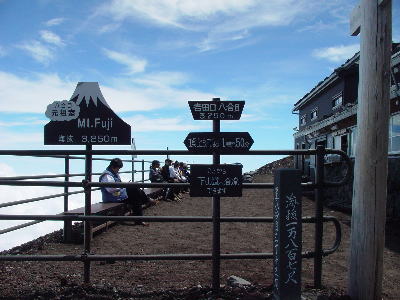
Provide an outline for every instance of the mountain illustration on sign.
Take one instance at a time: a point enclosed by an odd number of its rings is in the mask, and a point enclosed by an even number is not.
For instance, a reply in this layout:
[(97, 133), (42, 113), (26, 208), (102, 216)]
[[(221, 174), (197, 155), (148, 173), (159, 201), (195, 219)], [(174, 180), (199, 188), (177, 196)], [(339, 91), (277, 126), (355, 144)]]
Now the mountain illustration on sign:
[[(60, 110), (55, 109), (51, 112), (47, 108), (46, 115), (52, 120), (44, 126), (44, 145), (80, 145), (101, 144), (130, 145), (131, 141), (131, 129), (130, 125), (126, 123), (112, 110), (102, 94), (98, 82), (79, 82), (74, 92), (69, 101), (62, 101), (58, 103), (74, 103), (73, 107), (79, 107), (79, 115), (74, 117), (73, 119), (59, 118), (49, 115), (60, 113)], [(48, 106), (53, 107), (57, 101)], [(64, 111), (63, 113), (69, 113)]]

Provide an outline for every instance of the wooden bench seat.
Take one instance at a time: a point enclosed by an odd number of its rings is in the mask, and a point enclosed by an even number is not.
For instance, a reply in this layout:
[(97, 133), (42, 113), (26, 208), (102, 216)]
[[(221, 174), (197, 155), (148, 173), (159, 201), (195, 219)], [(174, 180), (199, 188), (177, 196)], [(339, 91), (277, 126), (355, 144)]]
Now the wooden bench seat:
[[(111, 203), (99, 202), (91, 205), (91, 215), (129, 215), (127, 207), (125, 203)], [(83, 242), (83, 230), (79, 230), (79, 232), (73, 232), (72, 227), (72, 221), (66, 221), (64, 227), (64, 242)], [(107, 230), (109, 226), (110, 226), (116, 223), (115, 221), (107, 221), (102, 222), (92, 222), (91, 235), (93, 238), (93, 234), (103, 229)], [(155, 188), (147, 188), (143, 190), (149, 198), (157, 199), (163, 196), (162, 193), (163, 189)], [(85, 211), (85, 207), (75, 208), (62, 213), (65, 215), (84, 215)]]
[(165, 190), (161, 188), (145, 188), (144, 191), (148, 197), (153, 198), (151, 199), (156, 199), (156, 200), (161, 198), (164, 197), (163, 191)]
[[(116, 209), (117, 208), (121, 208), (125, 206), (125, 204), (123, 203), (110, 203), (98, 202), (100, 203), (95, 203), (91, 205), (91, 213), (94, 214), (98, 214), (103, 213), (107, 211)], [(76, 214), (84, 214), (85, 210), (85, 207), (82, 207), (74, 209), (63, 213), (67, 215)]]
[[(99, 202), (91, 205), (91, 215), (129, 215), (127, 208), (125, 203), (109, 203)], [(72, 227), (72, 221), (66, 221), (67, 223), (64, 227), (64, 242), (77, 242), (79, 243), (83, 241), (83, 230), (78, 230), (78, 232), (73, 232)], [(101, 221), (97, 222), (92, 222), (91, 237), (93, 237), (94, 233), (98, 232), (101, 230), (107, 230), (109, 226), (110, 226), (116, 223), (115, 221)], [(85, 207), (76, 208), (62, 213), (65, 215), (73, 215), (75, 214), (80, 215), (84, 215), (85, 211)]]

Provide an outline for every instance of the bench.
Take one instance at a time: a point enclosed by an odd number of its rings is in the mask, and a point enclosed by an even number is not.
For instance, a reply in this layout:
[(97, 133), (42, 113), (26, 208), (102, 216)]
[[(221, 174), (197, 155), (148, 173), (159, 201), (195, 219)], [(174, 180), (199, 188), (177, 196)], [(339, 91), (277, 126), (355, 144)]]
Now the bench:
[(144, 191), (148, 197), (149, 197), (153, 199), (158, 200), (164, 197), (164, 189), (162, 188), (145, 188)]
[[(96, 215), (129, 215), (126, 204), (124, 203), (111, 203), (99, 202), (91, 205), (91, 214)], [(68, 243), (71, 242), (82, 242), (83, 238), (83, 229), (81, 226), (80, 230), (72, 230), (72, 221), (66, 221), (64, 227), (64, 242)], [(105, 231), (110, 226), (116, 223), (115, 221), (108, 221), (104, 222), (92, 222), (91, 234), (91, 238), (93, 237), (94, 233), (99, 232), (104, 229)], [(157, 200), (163, 196), (163, 189), (155, 188), (147, 188), (143, 190), (147, 196)], [(84, 215), (85, 211), (85, 207), (77, 208), (62, 213), (65, 215)]]
[[(99, 202), (91, 205), (91, 214), (96, 215), (128, 215), (127, 209), (125, 203), (109, 203)], [(74, 232), (72, 229), (72, 221), (66, 221), (64, 232), (64, 242), (80, 242), (82, 239), (83, 230), (78, 230), (78, 232)], [(101, 222), (92, 222), (91, 237), (93, 237), (93, 234), (103, 229), (107, 230), (109, 226), (115, 224), (115, 221), (108, 221), (104, 222), (100, 221)], [(62, 213), (65, 215), (73, 215), (75, 214), (80, 215), (84, 215), (85, 211), (85, 207), (81, 207), (67, 211)]]

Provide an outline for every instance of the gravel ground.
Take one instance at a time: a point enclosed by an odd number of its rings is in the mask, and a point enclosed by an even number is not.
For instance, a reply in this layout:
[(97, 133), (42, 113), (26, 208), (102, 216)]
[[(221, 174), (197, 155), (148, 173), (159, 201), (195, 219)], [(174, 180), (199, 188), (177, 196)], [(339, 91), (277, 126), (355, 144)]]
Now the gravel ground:
[[(0, 262), (0, 299), (217, 299), (271, 299), (272, 279), (272, 260), (222, 260), (221, 265), (221, 294), (217, 297), (210, 291), (212, 270), (211, 261), (141, 261), (91, 262), (91, 283), (83, 286), (83, 264), (79, 262)], [(122, 225), (116, 225), (95, 237), (92, 242), (92, 254), (144, 254), (183, 253), (210, 254), (212, 249), (212, 225), (207, 223), (151, 223), (149, 227)], [(325, 215), (335, 215), (342, 222), (343, 240), (338, 251), (323, 260), (323, 290), (312, 290), (313, 278), (313, 260), (303, 260), (302, 283), (304, 299), (351, 299), (345, 295), (349, 252), (350, 216), (340, 212), (326, 211)], [(222, 223), (221, 228), (221, 253), (258, 252), (272, 252), (272, 224), (244, 223)], [(268, 190), (244, 190), (243, 198), (221, 198), (221, 216), (272, 216), (272, 192)], [(181, 202), (161, 202), (157, 205), (146, 210), (145, 215), (164, 216), (210, 216), (212, 212), (211, 198), (190, 198), (187, 193)], [(1, 254), (82, 254), (83, 245), (60, 243), (61, 232), (56, 232)], [(399, 299), (398, 292), (400, 261), (398, 231), (392, 231), (388, 243), (389, 247), (385, 249), (383, 293), (384, 299)], [(313, 249), (313, 240), (314, 230), (312, 224), (303, 224), (303, 251)], [(324, 248), (330, 248), (335, 238), (335, 231), (333, 225), (327, 223), (324, 230)], [(231, 274), (252, 282), (251, 286), (231, 286), (226, 284)], [(314, 212), (314, 202), (303, 197), (303, 216), (312, 216)], [(271, 182), (271, 175), (258, 175), (255, 182)]]

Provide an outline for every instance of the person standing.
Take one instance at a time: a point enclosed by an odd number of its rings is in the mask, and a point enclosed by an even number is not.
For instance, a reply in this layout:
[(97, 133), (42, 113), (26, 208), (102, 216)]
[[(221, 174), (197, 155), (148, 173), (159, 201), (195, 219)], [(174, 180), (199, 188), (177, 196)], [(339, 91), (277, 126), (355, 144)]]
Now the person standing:
[[(139, 216), (143, 216), (143, 210), (142, 205), (144, 204), (149, 206), (154, 204), (155, 201), (147, 197), (147, 195), (140, 189), (136, 187), (123, 188), (115, 187), (101, 187), (102, 201), (106, 203), (113, 202), (121, 202), (126, 203), (128, 207), (132, 212), (133, 215)], [(101, 182), (122, 182), (122, 181), (119, 175), (119, 171), (123, 166), (122, 160), (118, 158), (115, 158), (111, 160), (109, 165), (104, 172), (100, 175), (99, 180)], [(148, 224), (142, 221), (135, 221), (134, 224), (139, 225), (147, 226)]]

